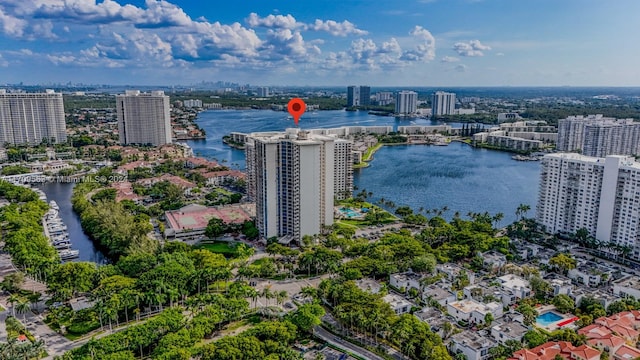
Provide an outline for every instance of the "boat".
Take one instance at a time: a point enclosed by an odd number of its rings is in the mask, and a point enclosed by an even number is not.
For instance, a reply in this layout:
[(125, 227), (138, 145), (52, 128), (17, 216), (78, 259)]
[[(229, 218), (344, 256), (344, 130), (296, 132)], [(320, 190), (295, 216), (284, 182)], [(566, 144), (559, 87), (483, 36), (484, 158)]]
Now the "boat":
[(51, 208), (57, 211), (59, 210), (59, 207), (57, 203), (53, 200), (52, 199), (49, 203), (50, 208)]
[(65, 250), (70, 249), (71, 245), (70, 243), (62, 243), (58, 244), (54, 244), (54, 248), (57, 250)]
[(67, 250), (63, 250), (59, 251), (59, 255), (62, 260), (67, 260), (77, 258), (79, 257), (79, 250), (65, 249)]

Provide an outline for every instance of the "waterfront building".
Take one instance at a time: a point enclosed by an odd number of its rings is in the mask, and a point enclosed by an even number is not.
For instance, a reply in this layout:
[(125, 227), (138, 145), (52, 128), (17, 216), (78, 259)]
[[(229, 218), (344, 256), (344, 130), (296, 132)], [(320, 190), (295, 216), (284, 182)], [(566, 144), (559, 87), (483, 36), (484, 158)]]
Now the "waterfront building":
[(523, 118), (517, 113), (511, 112), (507, 113), (498, 113), (497, 118), (498, 122), (501, 123), (507, 121), (515, 120), (519, 120)]
[(629, 246), (632, 250), (628, 257), (640, 260), (640, 200), (640, 163), (636, 162), (633, 157), (614, 155), (610, 155), (605, 158), (590, 157), (573, 153), (547, 154), (542, 160), (536, 219), (550, 233), (575, 233), (583, 227), (600, 242), (607, 243), (611, 242), (619, 246)]
[(257, 90), (257, 96), (260, 97), (269, 97), (270, 95), (269, 87), (258, 87)]
[(384, 106), (392, 104), (394, 101), (394, 97), (392, 92), (379, 92), (375, 94), (375, 100), (376, 104), (380, 106)]
[(367, 106), (371, 104), (371, 91), (369, 86), (360, 86), (360, 106)]
[(137, 90), (127, 90), (124, 95), (116, 95), (116, 106), (118, 121), (119, 140), (122, 145), (135, 144), (148, 144), (154, 146), (160, 146), (171, 142), (171, 131), (169, 101), (169, 96), (165, 95), (163, 91), (153, 91), (150, 93), (142, 93)]
[(190, 100), (186, 100), (183, 102), (183, 106), (187, 108), (202, 108), (203, 105), (202, 100), (196, 99), (188, 99)]
[(43, 142), (62, 143), (66, 142), (66, 129), (62, 93), (56, 93), (52, 90), (47, 90), (43, 93), (7, 93), (5, 89), (0, 89), (0, 144), (8, 143), (18, 145), (26, 144), (33, 145)]
[(586, 156), (603, 157), (610, 155), (635, 155), (640, 154), (640, 123), (632, 121), (634, 119), (619, 119), (604, 117), (601, 115), (591, 115), (587, 116), (570, 116), (565, 119), (558, 120), (558, 141), (557, 148), (559, 151), (572, 152), (579, 152)]
[(401, 91), (396, 94), (395, 109), (396, 114), (404, 115), (408, 115), (416, 113), (417, 107), (417, 93), (413, 91)]
[(264, 239), (276, 236), (284, 243), (295, 241), (299, 242), (304, 235), (313, 235), (321, 233), (322, 228), (333, 224), (334, 198), (350, 198), (353, 187), (353, 164), (350, 141), (333, 136), (313, 134), (297, 129), (287, 129), (286, 132), (250, 133), (245, 144), (248, 196), (256, 202), (256, 225)]
[(456, 94), (440, 91), (438, 91), (432, 94), (432, 113), (434, 116), (443, 115), (451, 115), (455, 114)]
[(518, 121), (520, 122), (505, 123), (499, 124), (500, 130), (504, 131), (508, 134), (512, 132), (526, 132), (549, 133), (557, 133), (556, 127), (549, 125), (544, 121)]
[(349, 107), (366, 106), (370, 105), (370, 86), (352, 86), (347, 86), (347, 106)]
[(398, 126), (397, 131), (402, 134), (423, 134), (450, 133), (453, 128), (449, 125), (429, 125), (425, 126), (421, 125), (411, 125), (409, 126)]

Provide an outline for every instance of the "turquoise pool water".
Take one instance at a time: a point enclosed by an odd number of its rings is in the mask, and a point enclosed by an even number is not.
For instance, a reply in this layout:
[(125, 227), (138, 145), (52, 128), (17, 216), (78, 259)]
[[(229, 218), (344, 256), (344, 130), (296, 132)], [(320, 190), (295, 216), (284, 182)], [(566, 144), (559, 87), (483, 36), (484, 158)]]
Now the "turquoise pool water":
[(556, 322), (563, 319), (563, 317), (553, 312), (547, 312), (545, 313), (540, 315), (536, 318), (536, 322), (544, 326), (548, 326), (548, 325)]
[(352, 218), (360, 216), (357, 212), (349, 208), (340, 208), (339, 210), (345, 215), (350, 218)]

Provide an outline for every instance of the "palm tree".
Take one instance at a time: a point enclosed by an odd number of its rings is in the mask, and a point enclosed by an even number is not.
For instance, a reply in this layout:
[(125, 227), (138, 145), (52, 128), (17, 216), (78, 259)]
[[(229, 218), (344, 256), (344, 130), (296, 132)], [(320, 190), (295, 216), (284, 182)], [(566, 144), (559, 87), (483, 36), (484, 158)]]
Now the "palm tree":
[(15, 318), (15, 311), (16, 309), (15, 304), (20, 302), (21, 298), (20, 295), (13, 293), (15, 294), (11, 294), (7, 300), (8, 303), (12, 305), (12, 314)]
[(270, 286), (264, 287), (261, 293), (261, 296), (265, 298), (265, 307), (268, 306), (268, 299), (270, 299), (272, 295), (271, 291), (270, 290)]
[(288, 298), (288, 294), (287, 291), (283, 290), (278, 292), (277, 292), (275, 296), (276, 296), (276, 300), (278, 304), (278, 305), (282, 305), (283, 302)]
[(619, 250), (622, 255), (622, 262), (624, 265), (625, 261), (625, 257), (629, 255), (633, 250), (633, 249), (631, 246), (627, 245), (622, 245)]
[(494, 227), (497, 228), (500, 222), (504, 217), (504, 214), (501, 212), (499, 212), (495, 214), (492, 219), (495, 223)]
[(23, 323), (26, 319), (26, 313), (31, 310), (30, 305), (30, 304), (28, 300), (22, 297), (15, 307), (18, 312), (23, 314)]
[(521, 220), (524, 220), (526, 214), (531, 208), (529, 205), (521, 203), (517, 208), (515, 213), (516, 215), (516, 217), (520, 217)]

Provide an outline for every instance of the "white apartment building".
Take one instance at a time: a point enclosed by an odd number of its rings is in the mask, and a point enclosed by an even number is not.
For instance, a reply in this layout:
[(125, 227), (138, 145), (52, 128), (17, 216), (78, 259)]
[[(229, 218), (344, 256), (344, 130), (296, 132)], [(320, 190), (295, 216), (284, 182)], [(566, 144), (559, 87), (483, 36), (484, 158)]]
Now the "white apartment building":
[(185, 108), (202, 108), (203, 106), (202, 100), (196, 99), (187, 99), (189, 100), (184, 100), (183, 104)]
[(47, 90), (43, 93), (7, 93), (5, 89), (0, 89), (0, 145), (5, 143), (14, 144), (40, 144), (44, 140), (56, 143), (66, 143), (66, 129), (62, 94), (56, 93), (52, 90)]
[(395, 109), (395, 113), (402, 115), (407, 115), (416, 113), (417, 109), (417, 93), (413, 91), (401, 91), (396, 94)]
[(590, 115), (586, 117), (582, 116), (570, 116), (565, 119), (558, 120), (558, 140), (557, 149), (560, 151), (574, 152), (579, 152), (587, 156), (600, 157), (604, 157), (608, 155), (633, 155), (640, 154), (640, 123), (632, 121), (634, 119), (619, 119), (604, 117), (601, 115)]
[(247, 162), (247, 180), (248, 196), (256, 201), (256, 224), (263, 239), (275, 236), (283, 238), (283, 242), (298, 241), (305, 235), (319, 234), (324, 226), (333, 225), (334, 197), (350, 197), (353, 186), (352, 157), (349, 140), (339, 139), (333, 136), (311, 134), (297, 129), (287, 129), (286, 132), (253, 133), (248, 136), (245, 147)]
[(394, 102), (394, 97), (392, 92), (377, 92), (375, 95), (375, 100), (377, 105), (384, 106), (391, 104)]
[(538, 222), (546, 227), (549, 233), (574, 233), (581, 228), (586, 228), (593, 237), (604, 242), (613, 242), (621, 246), (630, 246), (633, 250), (629, 257), (640, 260), (640, 241), (635, 240), (640, 236), (640, 165), (632, 157), (613, 155), (602, 158), (589, 157), (572, 153), (546, 154), (541, 163), (541, 177), (536, 217)]
[(436, 91), (432, 96), (432, 113), (434, 116), (441, 115), (451, 115), (455, 114), (456, 94), (440, 91)]
[(122, 145), (133, 144), (149, 144), (155, 146), (159, 146), (172, 142), (170, 118), (170, 113), (169, 96), (165, 95), (163, 91), (153, 91), (150, 93), (142, 93), (138, 90), (127, 90), (124, 95), (116, 95), (116, 107), (118, 122), (119, 139)]

